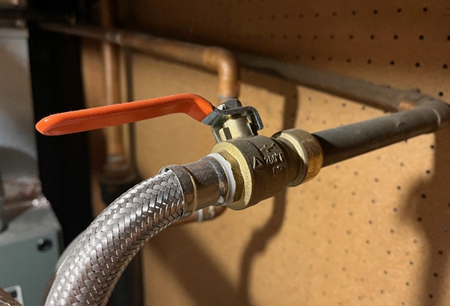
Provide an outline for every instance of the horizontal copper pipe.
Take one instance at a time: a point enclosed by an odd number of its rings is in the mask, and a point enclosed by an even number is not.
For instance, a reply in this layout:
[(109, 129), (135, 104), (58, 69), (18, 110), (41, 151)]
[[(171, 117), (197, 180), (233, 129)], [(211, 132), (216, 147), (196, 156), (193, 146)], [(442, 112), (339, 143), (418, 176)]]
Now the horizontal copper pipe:
[(54, 23), (40, 23), (41, 28), (45, 30), (99, 40), (130, 48), (162, 58), (182, 63), (186, 63), (197, 67), (204, 68), (217, 73), (219, 77), (219, 97), (221, 102), (230, 99), (238, 97), (239, 93), (240, 82), (239, 67), (232, 53), (227, 50), (216, 47), (208, 47), (160, 38), (151, 35), (138, 33), (122, 30), (104, 30), (98, 27), (86, 26), (72, 26)]

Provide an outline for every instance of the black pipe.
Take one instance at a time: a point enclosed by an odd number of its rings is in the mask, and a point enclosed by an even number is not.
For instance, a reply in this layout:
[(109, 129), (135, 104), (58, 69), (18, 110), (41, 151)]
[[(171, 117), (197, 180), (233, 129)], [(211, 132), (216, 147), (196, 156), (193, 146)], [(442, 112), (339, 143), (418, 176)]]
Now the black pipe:
[(322, 146), (324, 159), (323, 167), (331, 165), (357, 156), (372, 151), (422, 134), (434, 132), (448, 123), (450, 116), (450, 106), (439, 101), (435, 102), (426, 103), (414, 109), (400, 112), (369, 120), (339, 127), (314, 133), (312, 133)]
[(240, 65), (247, 68), (277, 77), (307, 87), (340, 97), (390, 112), (395, 112), (411, 105), (415, 106), (425, 99), (434, 99), (421, 94), (416, 90), (412, 90), (406, 91), (393, 88), (383, 85), (373, 84), (366, 81), (315, 69), (305, 67), (290, 63), (243, 53), (235, 53), (234, 53)]

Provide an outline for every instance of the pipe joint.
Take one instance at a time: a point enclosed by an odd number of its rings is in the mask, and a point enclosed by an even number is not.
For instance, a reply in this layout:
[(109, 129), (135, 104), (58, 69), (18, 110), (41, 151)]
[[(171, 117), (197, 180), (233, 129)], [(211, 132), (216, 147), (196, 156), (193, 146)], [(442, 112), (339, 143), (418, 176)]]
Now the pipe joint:
[(190, 216), (194, 211), (203, 209), (209, 206), (221, 206), (230, 203), (234, 197), (235, 189), (235, 183), (230, 164), (221, 156), (216, 154), (212, 154), (195, 162), (181, 166), (179, 165), (174, 165), (166, 167), (160, 170), (160, 173), (166, 172), (170, 170), (175, 174), (179, 181), (184, 195), (185, 203), (185, 208), (183, 214), (183, 218)]

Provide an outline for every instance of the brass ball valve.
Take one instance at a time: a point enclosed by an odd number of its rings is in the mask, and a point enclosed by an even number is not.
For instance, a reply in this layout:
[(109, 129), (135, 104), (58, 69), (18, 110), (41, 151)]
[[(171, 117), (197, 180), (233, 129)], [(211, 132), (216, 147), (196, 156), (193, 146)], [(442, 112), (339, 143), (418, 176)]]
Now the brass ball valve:
[[(185, 217), (206, 205), (225, 205), (233, 209), (243, 209), (275, 195), (287, 186), (295, 186), (316, 176), (322, 165), (323, 156), (320, 144), (310, 133), (297, 129), (286, 130), (269, 137), (258, 135), (257, 131), (263, 128), (263, 123), (256, 109), (252, 107), (243, 107), (238, 100), (230, 100), (216, 108), (208, 101), (198, 95), (190, 94), (180, 94), (170, 96), (57, 114), (43, 119), (36, 126), (39, 131), (46, 135), (59, 135), (90, 130), (178, 113), (184, 113), (205, 124), (210, 125), (217, 143), (213, 148), (207, 163), (202, 163), (200, 167), (195, 163), (184, 166), (173, 166), (165, 168), (175, 170), (182, 178), (183, 168), (188, 181), (193, 182), (191, 199), (200, 197), (214, 199), (201, 204), (196, 201), (184, 215)], [(204, 169), (213, 167), (211, 157), (225, 169), (223, 181), (217, 181), (217, 175), (208, 175)], [(228, 186), (226, 191), (219, 191), (220, 184)], [(218, 200), (220, 195), (228, 199)]]

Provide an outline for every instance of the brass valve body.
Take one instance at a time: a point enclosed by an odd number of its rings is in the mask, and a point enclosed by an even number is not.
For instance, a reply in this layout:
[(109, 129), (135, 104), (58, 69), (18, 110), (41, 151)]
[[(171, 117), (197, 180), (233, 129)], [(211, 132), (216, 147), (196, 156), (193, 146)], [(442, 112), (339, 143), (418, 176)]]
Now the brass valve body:
[(236, 191), (233, 203), (226, 206), (238, 210), (246, 208), (275, 195), (287, 186), (294, 186), (313, 177), (319, 172), (322, 162), (322, 150), (316, 139), (310, 134), (301, 130), (294, 129), (281, 132), (272, 137), (260, 136), (248, 137), (233, 139), (216, 144), (212, 152), (221, 154), (231, 165), (236, 183)]

